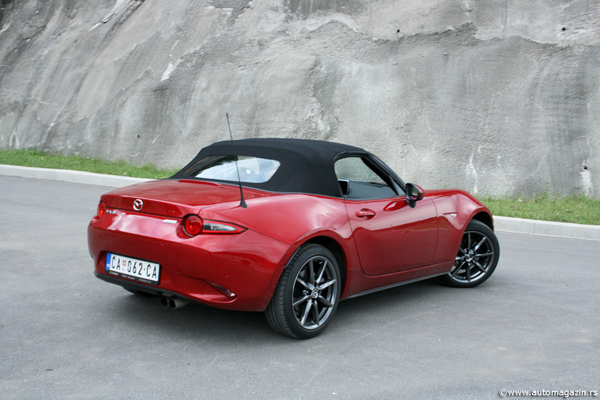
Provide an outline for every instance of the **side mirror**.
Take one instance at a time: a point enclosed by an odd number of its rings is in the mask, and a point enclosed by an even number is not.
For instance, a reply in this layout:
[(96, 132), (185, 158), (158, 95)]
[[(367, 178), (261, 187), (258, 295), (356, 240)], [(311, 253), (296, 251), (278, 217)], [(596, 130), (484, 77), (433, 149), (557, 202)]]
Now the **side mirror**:
[(406, 183), (406, 200), (408, 205), (412, 208), (416, 207), (416, 202), (424, 199), (425, 191), (417, 185), (410, 183)]

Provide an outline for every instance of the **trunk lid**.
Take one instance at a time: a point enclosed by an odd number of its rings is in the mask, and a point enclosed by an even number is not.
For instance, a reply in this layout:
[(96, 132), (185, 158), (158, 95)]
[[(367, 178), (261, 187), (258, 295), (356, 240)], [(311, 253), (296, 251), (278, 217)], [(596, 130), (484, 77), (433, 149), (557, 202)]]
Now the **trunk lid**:
[[(175, 218), (181, 218), (189, 214), (198, 214), (201, 209), (209, 206), (231, 202), (236, 207), (240, 200), (240, 190), (238, 186), (198, 180), (180, 180), (169, 179), (163, 180), (150, 181), (118, 189), (103, 195), (102, 199), (108, 208), (112, 208)], [(270, 195), (268, 193), (248, 188), (243, 188), (244, 196), (247, 200)]]

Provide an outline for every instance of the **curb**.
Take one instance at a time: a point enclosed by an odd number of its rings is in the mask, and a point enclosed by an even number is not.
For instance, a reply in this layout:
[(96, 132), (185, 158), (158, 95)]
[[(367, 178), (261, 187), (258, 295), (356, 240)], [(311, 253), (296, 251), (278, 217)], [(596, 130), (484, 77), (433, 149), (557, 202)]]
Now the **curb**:
[(565, 223), (548, 221), (532, 220), (498, 216), (494, 216), (494, 220), (495, 230), (517, 233), (534, 234), (539, 235), (560, 237), (593, 240), (600, 241), (600, 226), (594, 225), (587, 225), (571, 223)]
[[(0, 175), (60, 181), (75, 183), (112, 187), (118, 188), (151, 180), (150, 179), (127, 177), (68, 170), (25, 167), (0, 164)], [(531, 234), (600, 241), (600, 226), (532, 220), (494, 216), (495, 230), (509, 232)]]
[(65, 182), (103, 186), (114, 187), (118, 188), (142, 182), (149, 181), (150, 179), (128, 177), (102, 174), (78, 171), (57, 169), (41, 168), (4, 165), (0, 164), (0, 175), (49, 180), (63, 181)]

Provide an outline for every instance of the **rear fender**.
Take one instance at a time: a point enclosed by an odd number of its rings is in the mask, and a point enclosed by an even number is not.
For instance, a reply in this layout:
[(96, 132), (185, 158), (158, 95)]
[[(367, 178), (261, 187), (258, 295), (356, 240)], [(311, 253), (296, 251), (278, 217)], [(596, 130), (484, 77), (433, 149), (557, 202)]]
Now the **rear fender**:
[[(314, 243), (322, 245), (330, 250), (336, 257), (341, 274), (343, 278), (347, 275), (347, 271), (351, 269), (360, 269), (357, 252), (351, 237), (342, 237), (335, 232), (329, 231), (319, 230), (307, 234), (303, 236), (295, 243), (291, 246), (282, 258), (272, 278), (269, 293), (269, 301), (272, 296), (282, 274), (289, 262), (300, 248), (307, 243)], [(342, 285), (342, 293), (344, 290), (344, 285)], [(336, 253), (342, 253), (336, 256)]]
[(331, 231), (342, 237), (349, 237), (351, 232), (344, 204), (342, 199), (321, 196), (301, 194), (281, 194), (247, 200), (247, 208), (243, 208), (236, 204), (219, 205), (203, 208), (200, 212), (200, 216), (206, 219), (221, 220), (237, 224), (279, 241), (287, 243), (291, 246), (303, 242), (322, 231)]

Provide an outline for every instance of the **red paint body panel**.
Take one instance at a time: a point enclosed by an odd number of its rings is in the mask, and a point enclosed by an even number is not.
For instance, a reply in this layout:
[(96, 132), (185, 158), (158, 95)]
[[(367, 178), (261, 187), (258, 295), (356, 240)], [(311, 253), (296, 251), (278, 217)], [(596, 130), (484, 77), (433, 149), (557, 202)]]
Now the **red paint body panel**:
[[(105, 270), (106, 252), (111, 252), (161, 264), (160, 288), (200, 302), (223, 308), (250, 310), (263, 310), (270, 299), (270, 287), (273, 274), (290, 245), (249, 230), (237, 235), (201, 235), (191, 238), (182, 233), (180, 225), (164, 223), (162, 217), (146, 215), (125, 211), (118, 211), (115, 215), (107, 214), (93, 220), (88, 229), (89, 247), (96, 263), (95, 270), (97, 274), (107, 275)], [(221, 294), (205, 281), (216, 283), (236, 294), (236, 299), (232, 300)]]
[[(337, 246), (343, 258), (340, 268), (345, 276), (342, 299), (379, 288), (448, 272), (452, 266), (463, 233), (470, 220), (480, 211), (489, 214), (489, 210), (467, 193), (459, 191), (430, 191), (411, 209), (404, 198), (358, 201), (316, 195), (273, 193), (244, 187), (244, 195), (249, 208), (239, 206), (239, 186), (196, 181), (153, 181), (116, 190), (101, 196), (110, 212), (93, 218), (88, 228), (88, 241), (97, 275), (108, 276), (104, 267), (107, 251), (161, 264), (161, 278), (158, 286), (144, 285), (219, 308), (254, 311), (263, 311), (268, 306), (282, 271), (297, 249), (307, 241), (324, 237)], [(247, 228), (242, 234), (214, 234), (206, 233), (190, 238), (182, 231), (181, 220), (187, 214), (197, 214), (204, 220), (224, 221)], [(207, 282), (213, 282), (236, 294), (234, 299), (229, 298)], [(357, 217), (356, 212), (364, 208), (374, 211), (376, 216), (366, 218)], [(127, 286), (129, 279), (111, 276), (109, 281)], [(140, 212), (133, 211), (133, 202), (138, 198), (145, 204)]]
[(465, 191), (457, 190), (431, 190), (427, 192), (427, 197), (432, 199), (435, 203), (438, 215), (438, 237), (440, 238), (433, 261), (434, 264), (445, 262), (449, 260), (453, 261), (464, 232), (469, 222), (473, 219), (476, 214), (483, 213), (487, 214), (491, 218), (491, 211), (481, 203), (473, 196)]
[[(240, 193), (239, 188), (231, 185), (200, 181), (180, 180), (163, 180), (159, 181), (150, 181), (115, 190), (101, 197), (108, 207), (126, 210), (134, 210), (133, 201), (137, 199), (144, 200), (143, 213), (180, 218), (188, 214), (195, 214), (202, 207), (219, 203), (226, 203), (239, 204)], [(264, 192), (247, 188), (244, 194), (249, 199), (269, 195)]]
[[(392, 198), (392, 199), (357, 201), (346, 201), (347, 214), (351, 224), (363, 271), (366, 275), (373, 276), (385, 275), (431, 265), (437, 242), (437, 216), (434, 202), (430, 199), (424, 199), (418, 203), (417, 207), (411, 208), (404, 199)], [(373, 211), (375, 215), (369, 218), (360, 217), (356, 214), (365, 209)]]

